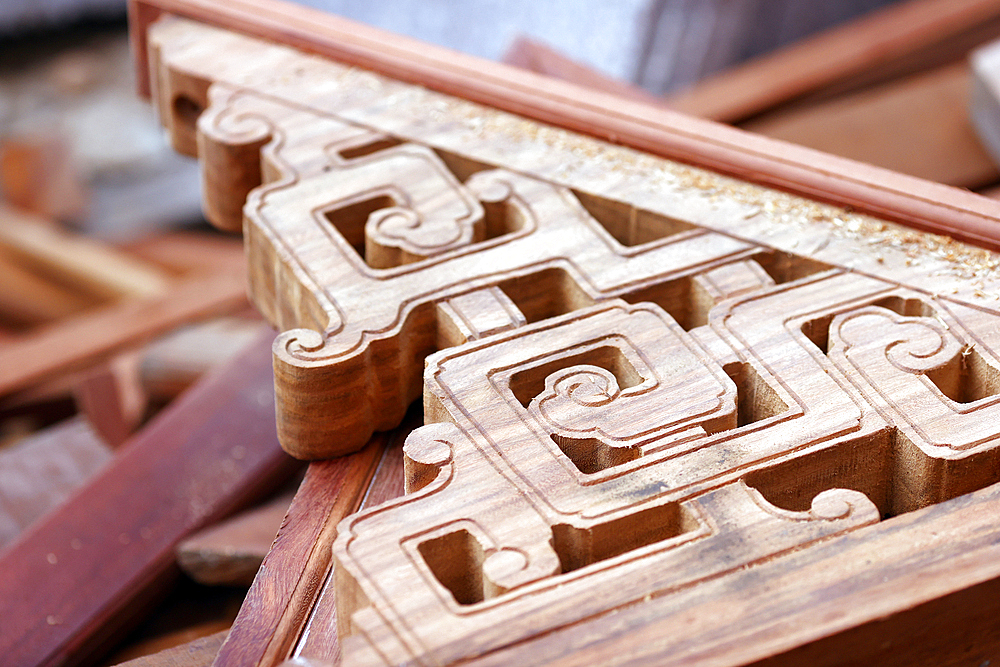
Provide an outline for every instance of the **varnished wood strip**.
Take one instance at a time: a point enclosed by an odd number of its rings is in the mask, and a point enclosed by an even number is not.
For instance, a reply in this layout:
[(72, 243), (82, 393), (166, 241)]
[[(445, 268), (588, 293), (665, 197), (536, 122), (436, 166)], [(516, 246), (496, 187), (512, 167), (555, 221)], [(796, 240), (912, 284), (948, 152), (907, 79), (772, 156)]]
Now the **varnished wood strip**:
[(90, 365), (115, 352), (146, 341), (181, 324), (216, 315), (236, 311), (246, 306), (245, 279), (242, 274), (224, 272), (210, 276), (194, 278), (181, 282), (167, 294), (157, 298), (129, 300), (116, 305), (104, 307), (21, 338), (0, 348), (0, 395), (8, 394), (63, 373)]
[(163, 12), (173, 13), (269, 39), (393, 77), (606, 140), (861, 211), (987, 247), (999, 248), (1000, 204), (974, 194), (788, 144), (613, 95), (397, 36), (314, 10), (274, 0), (235, 0), (224, 5), (203, 0), (130, 0), (132, 32), (141, 82), (148, 85), (145, 55), (146, 26)]
[(968, 50), (1000, 35), (1000, 2), (993, 0), (912, 0), (897, 3), (707, 78), (667, 98), (667, 102), (679, 111), (724, 122), (737, 122), (797, 98), (819, 91), (829, 94), (846, 91), (963, 59)]
[[(349, 456), (310, 464), (303, 482), (294, 498), (272, 547), (265, 559), (226, 641), (214, 664), (220, 666), (278, 664), (283, 661), (311, 609), (311, 605), (330, 570), (331, 554), (328, 545), (340, 520), (357, 509), (362, 493), (367, 487), (389, 439), (388, 434), (377, 434), (363, 450)], [(332, 642), (336, 641), (335, 633), (331, 633)]]
[(0, 629), (0, 652), (6, 665), (40, 665), (71, 664), (82, 661), (141, 617), (140, 611), (169, 583), (176, 572), (173, 549), (184, 536), (234, 511), (283, 480), (294, 467), (278, 445), (274, 428), (273, 385), (270, 355), (271, 335), (268, 331), (232, 362), (208, 376), (161, 413), (123, 448), (113, 462), (62, 506), (7, 550), (0, 561), (0, 599), (4, 600), (4, 621)]

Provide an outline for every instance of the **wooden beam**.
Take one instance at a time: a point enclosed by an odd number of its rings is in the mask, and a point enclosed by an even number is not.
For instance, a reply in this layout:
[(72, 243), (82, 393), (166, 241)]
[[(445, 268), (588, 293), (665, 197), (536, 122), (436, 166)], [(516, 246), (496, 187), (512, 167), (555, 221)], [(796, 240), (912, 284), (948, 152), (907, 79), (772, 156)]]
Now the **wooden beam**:
[(148, 88), (146, 30), (149, 23), (164, 13), (172, 13), (271, 40), (349, 64), (554, 125), (666, 157), (871, 214), (994, 249), (1000, 247), (1000, 203), (970, 193), (759, 136), (650, 105), (430, 45), (279, 0), (233, 0), (224, 4), (201, 0), (130, 0), (131, 29), (141, 86)]
[(20, 256), (46, 274), (101, 298), (112, 299), (127, 297), (149, 297), (161, 295), (168, 291), (170, 278), (166, 273), (110, 246), (78, 234), (72, 234), (39, 218), (0, 204), (0, 245), (11, 253)]
[(279, 447), (274, 430), (273, 391), (270, 348), (273, 335), (267, 331), (241, 355), (211, 374), (163, 411), (122, 449), (114, 461), (55, 512), (9, 548), (0, 559), (0, 597), (4, 602), (4, 621), (0, 629), (0, 654), (9, 665), (74, 664), (94, 655), (112, 639), (141, 618), (140, 611), (168, 585), (177, 572), (173, 549), (182, 538), (238, 509), (280, 483), (296, 467)]
[(146, 341), (177, 326), (211, 316), (229, 313), (246, 307), (245, 279), (242, 274), (223, 272), (215, 275), (190, 278), (180, 282), (166, 295), (149, 299), (135, 299), (97, 309), (22, 337), (0, 348), (0, 396), (22, 389), (64, 373), (92, 365), (114, 353)]
[(113, 453), (84, 419), (77, 417), (43, 429), (25, 437), (9, 447), (0, 450), (0, 549), (13, 541), (21, 533), (49, 511), (56, 507), (112, 459)]
[[(286, 658), (299, 629), (303, 625), (321, 588), (331, 590), (332, 552), (321, 545), (334, 534), (339, 521), (357, 509), (388, 444), (400, 436), (397, 432), (376, 434), (364, 449), (349, 456), (310, 464), (303, 482), (294, 498), (272, 548), (266, 557), (215, 664), (222, 665), (278, 664)], [(331, 628), (327, 641), (336, 646), (336, 634)]]

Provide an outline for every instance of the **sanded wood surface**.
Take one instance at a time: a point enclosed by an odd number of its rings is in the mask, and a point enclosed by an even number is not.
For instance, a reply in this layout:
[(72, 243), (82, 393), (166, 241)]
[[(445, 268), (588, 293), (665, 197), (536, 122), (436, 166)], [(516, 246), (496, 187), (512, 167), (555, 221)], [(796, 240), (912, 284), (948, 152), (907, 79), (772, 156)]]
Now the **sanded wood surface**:
[(4, 600), (4, 622), (0, 628), (0, 653), (8, 665), (47, 665), (82, 661), (141, 618), (142, 607), (157, 596), (176, 574), (173, 550), (178, 541), (195, 530), (230, 513), (281, 481), (291, 470), (287, 456), (278, 447), (273, 428), (273, 387), (268, 351), (272, 336), (268, 331), (241, 356), (209, 376), (165, 410), (128, 443), (115, 460), (56, 511), (13, 544), (0, 558), (0, 599)]
[(1000, 219), (1000, 205), (974, 195), (765, 138), (504, 65), (491, 63), (343, 20), (318, 11), (273, 0), (238, 0), (221, 4), (200, 0), (131, 0), (129, 7), (140, 85), (149, 85), (145, 28), (165, 12), (185, 16), (281, 42), (349, 64), (551, 124), (656, 154), (845, 206), (990, 247), (998, 247), (995, 228)]

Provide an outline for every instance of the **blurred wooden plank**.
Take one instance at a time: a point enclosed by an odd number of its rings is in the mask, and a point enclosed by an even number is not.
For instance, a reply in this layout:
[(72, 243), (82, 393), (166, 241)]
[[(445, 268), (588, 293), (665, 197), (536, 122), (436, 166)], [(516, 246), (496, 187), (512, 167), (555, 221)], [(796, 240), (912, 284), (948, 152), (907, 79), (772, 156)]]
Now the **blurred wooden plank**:
[(169, 276), (162, 271), (122, 252), (109, 245), (97, 242), (87, 237), (66, 232), (35, 217), (0, 204), (0, 245), (37, 265), (39, 270), (54, 278), (76, 286), (101, 298), (113, 299), (125, 297), (150, 297), (162, 295), (169, 290)]
[[(970, 78), (966, 65), (959, 63), (834, 99), (766, 114), (743, 124), (742, 128), (771, 137), (926, 179), (960, 187), (975, 188), (995, 182), (1000, 174), (976, 135), (968, 119)], [(569, 59), (549, 48), (522, 37), (517, 40), (505, 57), (505, 62), (579, 84), (639, 99), (652, 97), (637, 89), (603, 75)]]
[(0, 192), (3, 200), (19, 208), (53, 220), (77, 220), (85, 215), (88, 193), (73, 162), (72, 150), (66, 138), (47, 134), (30, 136), (8, 136), (0, 138)]
[(144, 390), (153, 396), (167, 398), (175, 396), (192, 384), (210, 368), (240, 352), (257, 335), (262, 321), (240, 317), (228, 316), (182, 327), (152, 342), (141, 352), (138, 372)]
[(892, 5), (856, 20), (828, 30), (762, 57), (707, 78), (689, 88), (667, 97), (665, 102), (678, 111), (719, 121), (735, 123), (785, 103), (819, 91), (831, 96), (962, 59), (969, 50), (1000, 35), (1000, 0), (911, 0)]
[(0, 248), (0, 283), (3, 287), (0, 291), (0, 321), (18, 326), (29, 327), (49, 323), (75, 314), (98, 303), (95, 299), (78, 293), (44, 279), (24, 267)]
[(112, 459), (112, 452), (84, 419), (78, 417), (37, 432), (0, 451), (0, 549), (13, 541), (21, 533), (45, 514), (61, 503)]
[(124, 353), (88, 372), (74, 385), (73, 392), (79, 410), (107, 443), (113, 447), (119, 447), (135, 431), (144, 415), (148, 404), (148, 399), (139, 374), (139, 361), (137, 353)]
[(181, 539), (252, 501), (284, 479), (296, 466), (281, 450), (275, 434), (270, 346), (274, 335), (267, 331), (239, 357), (206, 377), (163, 411), (123, 448), (115, 460), (67, 502), (9, 548), (0, 559), (0, 597), (5, 603), (4, 623), (0, 626), (0, 654), (9, 665), (75, 664), (91, 656), (141, 618), (141, 610), (161, 593), (177, 573), (173, 549)]
[(963, 62), (888, 84), (812, 105), (768, 114), (744, 124), (742, 128), (771, 137), (923, 178), (960, 187), (977, 188), (998, 181), (1000, 174), (976, 135), (968, 116), (970, 73)]
[(242, 239), (238, 236), (199, 232), (181, 231), (160, 233), (126, 246), (129, 253), (148, 262), (155, 263), (178, 273), (190, 274), (229, 271), (243, 275), (247, 272)]
[(212, 663), (228, 633), (227, 629), (153, 654), (133, 659), (123, 663), (119, 663), (120, 667), (209, 667)]
[(197, 582), (208, 585), (251, 585), (256, 574), (273, 543), (292, 500), (294, 493), (284, 493), (263, 504), (240, 513), (226, 520), (202, 530), (180, 543), (177, 548), (178, 565), (189, 576)]
[(178, 282), (169, 293), (155, 298), (130, 300), (111, 306), (106, 306), (38, 331), (0, 347), (0, 396), (31, 386), (70, 371), (87, 367), (114, 353), (139, 344), (180, 325), (209, 317), (234, 312), (247, 306), (244, 275), (221, 271), (216, 275), (197, 277)]

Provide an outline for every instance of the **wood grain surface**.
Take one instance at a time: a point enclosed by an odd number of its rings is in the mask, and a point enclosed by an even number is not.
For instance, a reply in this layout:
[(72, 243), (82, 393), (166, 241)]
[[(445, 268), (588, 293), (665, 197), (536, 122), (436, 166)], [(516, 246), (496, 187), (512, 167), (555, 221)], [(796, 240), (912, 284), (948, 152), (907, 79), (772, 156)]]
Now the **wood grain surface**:
[[(890, 222), (531, 122), (521, 117), (183, 19), (154, 24), (148, 36), (154, 98), (175, 146), (202, 160), (206, 201), (218, 225), (244, 224), (253, 300), (282, 333), (274, 346), (278, 430), (284, 447), (305, 459), (352, 451), (377, 431), (384, 432), (351, 458), (313, 464), (216, 664), (453, 664), (740, 664), (787, 655), (816, 656), (815, 643), (835, 653), (877, 621), (890, 645), (915, 638), (912, 621), (999, 576), (981, 525), (997, 492), (1000, 433), (1000, 262), (989, 252), (895, 226)], [(401, 457), (383, 452), (411, 402), (422, 393), (425, 425), (407, 435)], [(992, 615), (962, 616), (992, 651)], [(884, 644), (857, 647), (867, 657), (893, 657)], [(389, 493), (401, 459), (406, 495)], [(973, 653), (934, 645), (942, 662)], [(841, 162), (831, 179), (857, 177), (859, 169)], [(931, 187), (914, 182), (906, 196), (935, 197)], [(375, 474), (370, 506), (360, 492)], [(952, 623), (953, 648), (965, 640)]]

